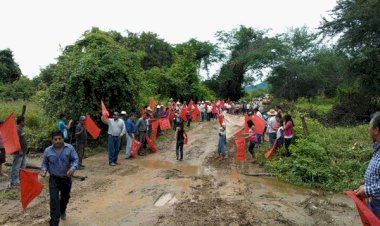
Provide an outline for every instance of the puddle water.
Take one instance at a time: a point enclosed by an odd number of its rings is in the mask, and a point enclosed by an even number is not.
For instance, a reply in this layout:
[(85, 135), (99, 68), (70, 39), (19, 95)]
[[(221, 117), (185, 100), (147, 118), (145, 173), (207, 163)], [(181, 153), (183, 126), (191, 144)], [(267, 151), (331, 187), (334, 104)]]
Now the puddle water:
[(136, 161), (136, 164), (145, 168), (161, 170), (163, 169), (170, 170), (176, 170), (188, 176), (210, 175), (216, 172), (216, 170), (210, 167), (206, 167), (193, 165), (190, 165), (184, 162), (182, 162), (174, 163), (169, 161), (153, 160), (142, 160), (140, 161)]

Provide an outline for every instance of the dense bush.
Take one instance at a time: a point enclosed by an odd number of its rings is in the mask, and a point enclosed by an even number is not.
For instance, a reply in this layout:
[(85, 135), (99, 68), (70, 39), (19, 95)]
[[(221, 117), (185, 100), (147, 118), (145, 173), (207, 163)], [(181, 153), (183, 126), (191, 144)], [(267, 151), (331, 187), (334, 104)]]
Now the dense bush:
[[(289, 147), (292, 153), (291, 157), (285, 158), (279, 158), (273, 157), (263, 161), (266, 167), (280, 178), (299, 185), (306, 185), (332, 191), (341, 191), (356, 188), (363, 179), (364, 173), (372, 154), (372, 148), (368, 133), (368, 125), (362, 125), (350, 128), (344, 127), (329, 128), (324, 126), (316, 120), (308, 119), (306, 120), (310, 135), (307, 137), (303, 137), (301, 123), (296, 114), (294, 113), (296, 142)], [(264, 152), (261, 152), (261, 159), (263, 156)]]

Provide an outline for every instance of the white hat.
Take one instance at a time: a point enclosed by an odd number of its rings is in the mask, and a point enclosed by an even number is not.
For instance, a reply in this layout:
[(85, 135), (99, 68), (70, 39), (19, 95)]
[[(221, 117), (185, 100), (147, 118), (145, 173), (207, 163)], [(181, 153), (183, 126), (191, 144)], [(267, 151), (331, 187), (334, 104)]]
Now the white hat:
[(121, 111), (121, 115), (127, 115), (126, 111)]
[(158, 104), (156, 108), (161, 108), (160, 104), (159, 106)]

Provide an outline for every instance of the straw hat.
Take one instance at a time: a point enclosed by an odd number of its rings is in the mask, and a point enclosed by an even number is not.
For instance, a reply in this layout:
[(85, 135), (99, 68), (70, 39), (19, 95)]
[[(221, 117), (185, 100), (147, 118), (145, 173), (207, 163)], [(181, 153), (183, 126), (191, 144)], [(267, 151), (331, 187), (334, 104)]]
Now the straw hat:
[(270, 109), (267, 113), (267, 115), (273, 116), (277, 115), (277, 113), (274, 109)]

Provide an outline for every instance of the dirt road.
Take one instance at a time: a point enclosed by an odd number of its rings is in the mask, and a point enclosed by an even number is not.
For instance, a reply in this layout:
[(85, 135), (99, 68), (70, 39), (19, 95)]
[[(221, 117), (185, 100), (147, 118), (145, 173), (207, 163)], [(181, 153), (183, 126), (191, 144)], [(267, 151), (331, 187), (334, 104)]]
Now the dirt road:
[[(113, 167), (108, 166), (105, 152), (89, 158), (85, 159), (86, 169), (77, 172), (77, 175), (88, 176), (85, 181), (74, 180), (71, 198), (67, 212), (67, 219), (60, 224), (64, 226), (91, 225), (102, 225), (106, 226), (121, 225), (361, 225), (356, 209), (350, 199), (340, 194), (325, 194), (319, 191), (301, 188), (280, 182), (274, 178), (245, 176), (245, 175), (265, 171), (257, 165), (248, 162), (235, 162), (235, 149), (232, 144), (228, 145), (228, 158), (223, 161), (215, 160), (218, 136), (217, 131), (218, 127), (216, 122), (204, 122), (193, 126), (189, 133), (189, 142), (185, 147), (184, 161), (180, 162), (175, 159), (175, 142), (165, 141), (158, 142), (159, 153), (152, 154), (132, 160), (124, 160), (124, 155), (120, 154), (119, 160), (121, 164)], [(20, 202), (1, 196), (0, 205), (0, 225), (46, 225), (49, 218), (48, 190), (46, 186), (43, 193), (30, 205), (26, 211), (22, 211)], [(48, 180), (45, 178), (41, 181), (46, 185)], [(171, 131), (164, 136), (173, 136)], [(6, 186), (4, 181), (1, 186)]]

